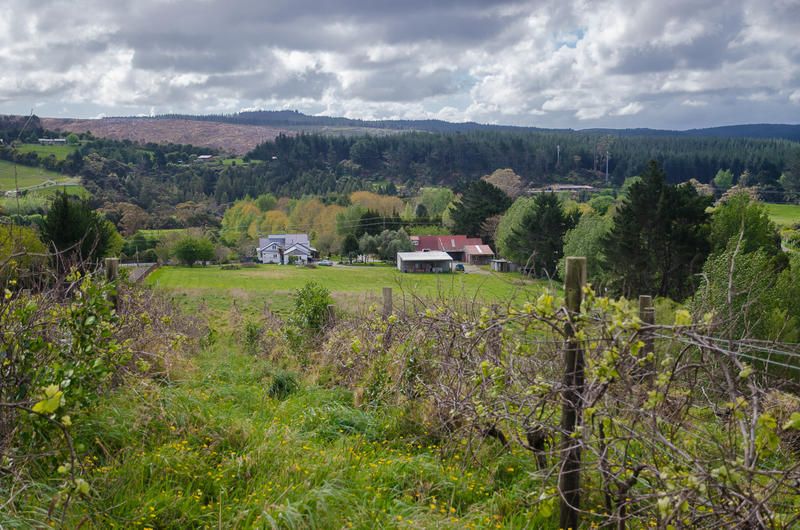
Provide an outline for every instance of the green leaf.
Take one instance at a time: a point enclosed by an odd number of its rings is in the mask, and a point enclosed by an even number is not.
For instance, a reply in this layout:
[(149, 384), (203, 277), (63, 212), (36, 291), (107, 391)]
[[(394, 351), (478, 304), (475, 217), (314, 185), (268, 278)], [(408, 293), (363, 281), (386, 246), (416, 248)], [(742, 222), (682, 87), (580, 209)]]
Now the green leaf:
[(32, 409), (34, 412), (42, 414), (50, 414), (56, 411), (60, 407), (63, 394), (57, 385), (50, 385), (44, 389), (45, 398), (35, 404)]
[(692, 323), (692, 319), (689, 311), (684, 309), (676, 310), (675, 317), (675, 326), (690, 326)]
[(795, 412), (791, 414), (790, 419), (786, 421), (782, 427), (783, 430), (800, 430), (800, 412)]
[(77, 492), (84, 495), (88, 495), (90, 488), (88, 483), (82, 478), (78, 478), (75, 482), (75, 488)]

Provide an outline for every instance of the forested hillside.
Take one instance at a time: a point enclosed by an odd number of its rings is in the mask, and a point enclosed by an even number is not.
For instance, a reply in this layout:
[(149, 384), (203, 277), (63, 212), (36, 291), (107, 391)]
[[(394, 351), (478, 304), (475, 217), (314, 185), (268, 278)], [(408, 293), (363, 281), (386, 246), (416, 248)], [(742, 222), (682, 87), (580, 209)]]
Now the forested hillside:
[(250, 158), (274, 162), (265, 174), (282, 183), (289, 175), (300, 176), (309, 171), (321, 171), (325, 174), (356, 174), (373, 179), (382, 178), (409, 184), (443, 184), (458, 186), (502, 167), (510, 168), (534, 185), (559, 181), (600, 182), (604, 181), (607, 155), (610, 184), (621, 184), (625, 178), (639, 174), (651, 159), (659, 160), (672, 183), (695, 178), (702, 182), (709, 182), (720, 168), (728, 168), (737, 176), (746, 170), (763, 186), (774, 186), (799, 144), (781, 140), (633, 136), (633, 137), (571, 132), (527, 132), (511, 133), (473, 132), (464, 134), (411, 133), (379, 137), (331, 137), (316, 135), (280, 136), (273, 141), (262, 144), (249, 154)]
[[(158, 229), (187, 226), (176, 218), (188, 217), (200, 224), (216, 224), (223, 211), (219, 207), (248, 196), (255, 197), (265, 193), (296, 198), (308, 195), (331, 196), (333, 202), (358, 190), (381, 191), (411, 196), (424, 186), (444, 186), (461, 193), (468, 184), (500, 168), (509, 168), (522, 177), (522, 186), (535, 187), (557, 182), (579, 183), (613, 187), (621, 185), (627, 178), (640, 174), (651, 160), (658, 161), (672, 184), (694, 179), (708, 184), (720, 170), (727, 170), (728, 187), (734, 184), (758, 187), (760, 194), (772, 201), (792, 200), (799, 188), (794, 178), (800, 158), (800, 144), (785, 140), (674, 136), (632, 136), (569, 132), (474, 132), (453, 134), (410, 132), (379, 136), (373, 135), (349, 136), (313, 134), (281, 135), (256, 147), (242, 159), (226, 159), (220, 152), (190, 145), (145, 143), (97, 138), (87, 133), (75, 135), (75, 144), (64, 148), (67, 156), (56, 156), (45, 151), (10, 145), (18, 139), (34, 143), (38, 137), (64, 135), (46, 130), (34, 115), (20, 137), (27, 118), (5, 118), (1, 124), (4, 144), (0, 146), (0, 159), (81, 178), (96, 207), (116, 208), (121, 204), (146, 211), (150, 217), (147, 225)], [(200, 154), (217, 155), (211, 162), (196, 158)], [(44, 213), (35, 209), (20, 214)]]

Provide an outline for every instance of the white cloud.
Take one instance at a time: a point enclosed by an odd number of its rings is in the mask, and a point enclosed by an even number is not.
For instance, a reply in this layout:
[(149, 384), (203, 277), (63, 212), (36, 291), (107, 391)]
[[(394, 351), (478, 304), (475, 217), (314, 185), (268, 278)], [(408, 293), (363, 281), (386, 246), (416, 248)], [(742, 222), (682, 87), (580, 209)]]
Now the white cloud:
[(234, 112), (243, 108), (288, 108), (365, 118), (433, 118), (561, 127), (602, 126), (694, 127), (729, 122), (800, 121), (800, 42), (795, 37), (800, 8), (798, 2), (753, 0), (618, 0), (440, 1), (409, 0), (405, 3), (355, 0), (320, 3), (308, 0), (285, 3), (237, 0), (204, 2), (140, 0), (128, 9), (116, 3), (87, 0), (77, 10), (74, 3), (44, 3), (32, 11), (24, 0), (6, 0), (0, 30), (0, 112), (26, 113), (34, 102), (44, 102), (43, 113), (123, 114), (161, 112)]

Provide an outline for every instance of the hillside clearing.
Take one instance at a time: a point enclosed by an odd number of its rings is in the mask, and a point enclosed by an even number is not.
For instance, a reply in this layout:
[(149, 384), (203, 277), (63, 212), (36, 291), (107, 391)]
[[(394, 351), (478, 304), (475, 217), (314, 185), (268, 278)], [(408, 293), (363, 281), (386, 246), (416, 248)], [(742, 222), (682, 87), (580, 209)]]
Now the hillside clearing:
[(17, 147), (17, 151), (22, 153), (35, 152), (41, 157), (46, 157), (52, 155), (58, 160), (65, 160), (67, 156), (74, 152), (79, 147), (75, 145), (50, 145), (28, 144), (22, 144)]
[(794, 204), (783, 204), (765, 203), (768, 213), (773, 222), (779, 226), (789, 226), (800, 223), (800, 205)]
[[(21, 188), (25, 188), (41, 184), (49, 180), (56, 182), (63, 181), (67, 178), (62, 174), (47, 170), (43, 168), (26, 166), (17, 163), (16, 168), (18, 179), (17, 185)], [(14, 164), (4, 160), (0, 160), (0, 191), (6, 191), (15, 189)]]

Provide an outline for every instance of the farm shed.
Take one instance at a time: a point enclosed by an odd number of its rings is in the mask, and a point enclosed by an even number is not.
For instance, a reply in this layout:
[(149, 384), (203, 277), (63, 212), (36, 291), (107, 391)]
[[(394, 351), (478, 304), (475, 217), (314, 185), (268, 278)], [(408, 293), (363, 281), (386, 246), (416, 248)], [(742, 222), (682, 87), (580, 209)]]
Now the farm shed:
[(450, 272), (453, 259), (447, 252), (439, 251), (428, 251), (426, 252), (401, 252), (397, 253), (397, 268), (402, 272)]
[(496, 272), (515, 272), (518, 268), (516, 264), (512, 262), (508, 261), (504, 259), (492, 259), (491, 262), (491, 269)]
[(477, 265), (488, 265), (494, 256), (494, 253), (488, 245), (480, 244), (470, 244), (464, 246), (465, 261), (470, 264)]

